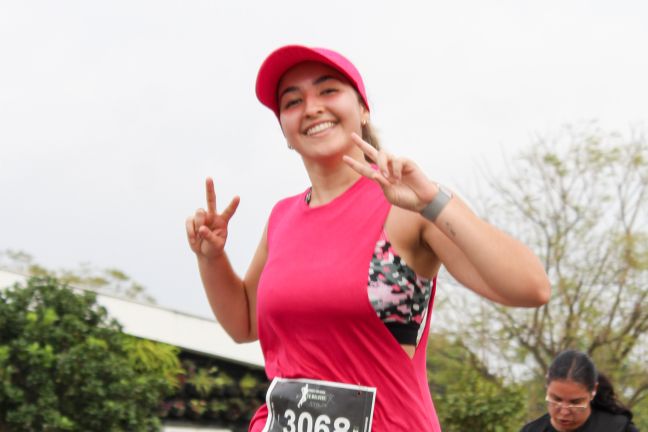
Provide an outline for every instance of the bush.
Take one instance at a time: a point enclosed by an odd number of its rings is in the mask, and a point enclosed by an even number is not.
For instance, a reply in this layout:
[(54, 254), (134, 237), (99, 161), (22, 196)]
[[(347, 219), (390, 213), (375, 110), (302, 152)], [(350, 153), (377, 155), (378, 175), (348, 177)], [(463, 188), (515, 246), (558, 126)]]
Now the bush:
[(518, 430), (524, 423), (526, 392), (523, 386), (503, 383), (501, 379), (491, 374), (472, 352), (458, 340), (453, 340), (443, 333), (431, 335), (428, 348), (428, 361), (427, 365), (430, 388), (442, 428), (446, 432), (478, 431), (483, 432), (505, 432)]
[(26, 285), (16, 285), (0, 293), (0, 430), (39, 431), (141, 431), (158, 430), (160, 421), (157, 416), (160, 401), (173, 387), (169, 372), (158, 367), (147, 367), (140, 353), (143, 347), (121, 332), (120, 324), (109, 317), (105, 309), (97, 305), (95, 295), (89, 292), (77, 293), (52, 277), (29, 279)]

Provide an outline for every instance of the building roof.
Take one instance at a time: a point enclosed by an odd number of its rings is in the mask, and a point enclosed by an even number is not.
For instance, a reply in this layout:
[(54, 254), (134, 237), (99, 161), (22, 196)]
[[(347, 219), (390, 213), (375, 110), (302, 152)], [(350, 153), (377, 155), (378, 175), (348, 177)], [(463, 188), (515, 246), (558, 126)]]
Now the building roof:
[[(250, 366), (263, 367), (264, 363), (262, 353), (258, 341), (252, 343), (238, 344), (234, 342), (216, 320), (201, 317), (158, 306), (125, 299), (97, 292), (97, 303), (105, 307), (108, 311), (110, 316), (116, 319), (122, 326), (125, 333), (137, 337), (170, 344), (189, 351), (221, 358)], [(26, 276), (11, 272), (0, 270), (0, 289), (27, 280)]]

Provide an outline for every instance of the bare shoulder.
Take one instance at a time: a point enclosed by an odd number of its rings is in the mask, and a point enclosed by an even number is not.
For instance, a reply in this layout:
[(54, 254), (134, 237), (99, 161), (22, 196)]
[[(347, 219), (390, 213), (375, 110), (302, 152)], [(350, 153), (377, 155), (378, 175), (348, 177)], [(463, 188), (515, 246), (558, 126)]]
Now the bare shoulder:
[(385, 223), (385, 230), (388, 238), (397, 254), (401, 256), (416, 273), (422, 276), (429, 277), (434, 277), (438, 271), (440, 266), (440, 262), (433, 250), (427, 244), (423, 238), (424, 229), (427, 225), (425, 221), (419, 214), (396, 206), (392, 206)]

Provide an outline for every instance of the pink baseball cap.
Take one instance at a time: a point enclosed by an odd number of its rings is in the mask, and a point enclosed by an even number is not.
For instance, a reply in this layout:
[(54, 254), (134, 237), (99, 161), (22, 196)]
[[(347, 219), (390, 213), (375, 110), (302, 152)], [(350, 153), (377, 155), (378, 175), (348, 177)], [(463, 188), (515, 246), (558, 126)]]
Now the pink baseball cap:
[(311, 61), (319, 62), (335, 69), (346, 77), (360, 95), (369, 110), (369, 106), (363, 81), (359, 72), (349, 60), (337, 52), (323, 48), (313, 48), (297, 45), (287, 45), (276, 50), (267, 57), (259, 69), (256, 82), (256, 95), (260, 102), (269, 108), (279, 117), (279, 107), (277, 97), (277, 87), (283, 75), (292, 67), (302, 62)]

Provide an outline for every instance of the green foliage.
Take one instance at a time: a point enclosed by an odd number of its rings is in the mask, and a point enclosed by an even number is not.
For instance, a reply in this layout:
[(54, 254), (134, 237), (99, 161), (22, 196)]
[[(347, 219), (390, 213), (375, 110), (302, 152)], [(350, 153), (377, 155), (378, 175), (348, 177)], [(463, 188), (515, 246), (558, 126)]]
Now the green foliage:
[(218, 372), (218, 368), (214, 367), (204, 368), (197, 370), (195, 374), (187, 379), (186, 382), (194, 387), (199, 396), (203, 397), (207, 397), (211, 393), (213, 389), (217, 387), (217, 378), (216, 373)]
[(87, 292), (77, 293), (55, 279), (47, 277), (33, 277), (24, 285), (17, 285), (0, 292), (0, 430), (41, 431), (142, 431), (157, 430), (159, 423), (156, 413), (159, 402), (172, 387), (165, 375), (171, 362), (167, 358), (165, 366), (152, 365), (151, 357), (143, 354), (140, 345), (122, 334), (119, 324), (108, 316), (106, 310), (96, 304), (94, 294)]
[(633, 407), (633, 412), (634, 416), (633, 421), (637, 427), (640, 431), (644, 431), (648, 430), (648, 398), (645, 398), (642, 400)]
[(488, 432), (506, 432), (519, 429), (525, 414), (525, 393), (522, 388), (514, 385), (505, 385), (501, 380), (490, 374), (469, 349), (457, 341), (452, 341), (444, 334), (436, 334), (431, 336), (428, 349), (428, 376), (435, 405), (443, 430), (449, 432), (479, 431)]
[(201, 423), (221, 426), (236, 430), (247, 430), (248, 423), (255, 411), (263, 402), (269, 384), (262, 369), (251, 369), (241, 365), (236, 365), (216, 359), (193, 356), (187, 353), (181, 354), (183, 371), (179, 376), (180, 387), (173, 396), (169, 398), (163, 403), (160, 414), (163, 419), (182, 420), (193, 420)]
[(180, 386), (178, 376), (184, 372), (179, 359), (180, 349), (174, 346), (139, 338), (124, 335), (124, 345), (134, 369), (138, 372), (150, 374), (156, 374), (164, 378), (165, 382), (173, 389), (177, 389)]
[(258, 393), (258, 388), (261, 382), (258, 378), (247, 372), (239, 381), (239, 387), (242, 393), (246, 397), (251, 397)]

